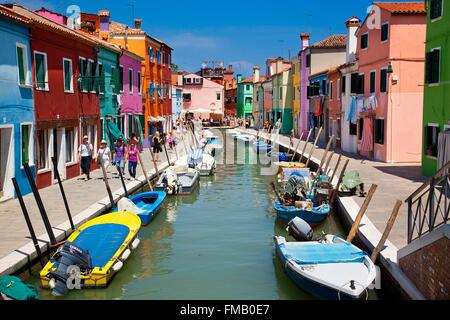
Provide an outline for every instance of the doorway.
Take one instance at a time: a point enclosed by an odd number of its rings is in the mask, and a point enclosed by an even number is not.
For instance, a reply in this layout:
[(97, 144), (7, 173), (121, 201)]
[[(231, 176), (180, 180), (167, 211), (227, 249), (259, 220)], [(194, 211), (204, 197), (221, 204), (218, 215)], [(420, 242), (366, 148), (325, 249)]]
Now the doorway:
[[(65, 167), (66, 163), (65, 158), (65, 152), (62, 152), (62, 150), (65, 150), (64, 128), (58, 129), (54, 128), (52, 132), (53, 141), (52, 156), (56, 158), (57, 164), (57, 168), (61, 179), (64, 180), (66, 179), (66, 172)], [(56, 171), (54, 169), (53, 162), (51, 162), (53, 170), (53, 184), (57, 183)]]
[(4, 127), (0, 127), (0, 200), (11, 199), (14, 195), (13, 187), (11, 179), (14, 175), (14, 149), (13, 130), (13, 126), (6, 126)]

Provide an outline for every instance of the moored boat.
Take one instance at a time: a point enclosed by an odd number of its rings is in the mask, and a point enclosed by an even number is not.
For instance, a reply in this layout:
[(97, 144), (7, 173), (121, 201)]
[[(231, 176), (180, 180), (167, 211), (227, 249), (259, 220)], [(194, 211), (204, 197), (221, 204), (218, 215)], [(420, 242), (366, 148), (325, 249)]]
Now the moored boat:
[(3, 300), (15, 300), (19, 301), (32, 300), (40, 300), (39, 295), (37, 289), (32, 285), (24, 283), (20, 278), (14, 276), (6, 275), (0, 278), (0, 295)]
[(154, 192), (146, 192), (137, 194), (133, 196), (128, 199), (124, 198), (119, 201), (117, 209), (114, 211), (125, 211), (132, 212), (138, 215), (141, 221), (144, 226), (149, 224), (154, 218), (157, 214), (167, 195), (166, 192), (160, 191)]
[(321, 241), (303, 242), (287, 242), (285, 238), (276, 236), (274, 238), (277, 255), (281, 261), (283, 267), (288, 275), (300, 288), (321, 299), (334, 300), (362, 299), (368, 297), (368, 290), (376, 278), (376, 268), (370, 258), (366, 253), (350, 243), (334, 235), (326, 235)]
[(266, 143), (267, 142), (259, 141), (255, 141), (253, 145), (255, 149), (258, 153), (260, 152), (264, 152), (268, 153), (272, 151), (272, 147), (271, 145)]
[(41, 284), (45, 288), (51, 288), (53, 294), (59, 296), (64, 295), (71, 289), (67, 285), (69, 277), (73, 277), (74, 272), (79, 279), (75, 279), (75, 286), (78, 282), (81, 288), (106, 287), (116, 273), (122, 269), (124, 263), (129, 257), (132, 250), (136, 249), (140, 241), (136, 236), (141, 226), (141, 220), (136, 214), (128, 212), (118, 212), (101, 216), (87, 222), (74, 231), (64, 244), (56, 252), (40, 273)]
[(196, 169), (189, 168), (185, 171), (176, 172), (175, 167), (170, 167), (162, 174), (157, 183), (155, 187), (155, 191), (161, 191), (166, 192), (170, 195), (189, 195), (193, 193), (195, 189), (198, 185), (200, 176), (199, 171)]
[(330, 211), (330, 207), (328, 204), (324, 204), (318, 207), (315, 207), (308, 211), (306, 208), (298, 208), (295, 206), (283, 206), (279, 200), (276, 200), (274, 204), (274, 208), (277, 214), (277, 218), (284, 223), (288, 223), (292, 220), (297, 217), (301, 218), (313, 227), (317, 226), (321, 224), (326, 220), (329, 215)]

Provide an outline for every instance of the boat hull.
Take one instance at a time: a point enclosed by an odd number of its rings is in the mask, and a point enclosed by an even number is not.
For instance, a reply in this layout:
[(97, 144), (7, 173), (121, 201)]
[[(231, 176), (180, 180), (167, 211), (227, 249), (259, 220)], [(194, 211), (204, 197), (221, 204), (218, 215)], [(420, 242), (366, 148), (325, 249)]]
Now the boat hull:
[[(130, 200), (140, 209), (144, 211), (139, 213), (137, 214), (141, 220), (142, 225), (148, 225), (155, 218), (167, 195), (166, 192), (160, 191), (155, 192), (151, 192), (141, 193), (131, 197)], [(152, 204), (145, 203), (147, 199), (156, 199)]]
[(323, 223), (327, 218), (329, 214), (330, 210), (329, 204), (324, 206), (323, 210), (316, 210), (314, 207), (313, 211), (309, 211), (301, 209), (296, 209), (298, 208), (292, 206), (290, 207), (283, 207), (278, 200), (274, 203), (274, 208), (277, 214), (277, 218), (284, 223), (287, 224), (295, 218), (298, 217), (302, 219), (308, 223), (311, 227), (315, 227)]

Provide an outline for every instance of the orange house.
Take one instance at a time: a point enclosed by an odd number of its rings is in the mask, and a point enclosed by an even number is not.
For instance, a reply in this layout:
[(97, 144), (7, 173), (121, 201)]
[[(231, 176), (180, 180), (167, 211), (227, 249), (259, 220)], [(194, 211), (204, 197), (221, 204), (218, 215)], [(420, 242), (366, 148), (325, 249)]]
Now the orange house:
[(145, 58), (142, 67), (142, 97), (143, 111), (145, 118), (145, 136), (151, 135), (155, 129), (167, 132), (172, 125), (171, 77), (171, 62), (172, 48), (163, 42), (149, 35), (141, 29), (142, 20), (136, 18), (134, 28), (123, 24), (111, 21), (109, 11), (101, 10), (98, 14), (97, 19), (92, 19), (93, 15), (89, 15), (100, 38), (111, 43), (116, 44), (140, 56)]

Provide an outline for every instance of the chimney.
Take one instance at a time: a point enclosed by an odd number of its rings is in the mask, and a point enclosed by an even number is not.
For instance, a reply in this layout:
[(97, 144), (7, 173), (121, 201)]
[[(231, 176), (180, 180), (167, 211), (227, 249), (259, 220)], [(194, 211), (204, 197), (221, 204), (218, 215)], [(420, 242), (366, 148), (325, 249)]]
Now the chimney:
[(237, 77), (237, 81), (239, 84), (242, 80), (242, 76), (243, 75), (239, 74), (235, 77)]
[(228, 66), (228, 69), (231, 73), (233, 70), (233, 65), (231, 64)]
[(254, 66), (253, 69), (254, 73), (253, 71), (253, 81), (254, 83), (258, 83), (260, 80), (260, 67), (258, 66)]
[(346, 61), (347, 63), (352, 62), (355, 60), (355, 55), (357, 48), (357, 38), (355, 33), (359, 27), (360, 23), (360, 19), (354, 16), (345, 21), (345, 26), (346, 24), (348, 34), (347, 35), (347, 40)]
[(141, 30), (142, 24), (142, 19), (134, 19), (134, 23), (135, 29)]
[(125, 28), (125, 34), (124, 39), (125, 45), (125, 49), (128, 50), (128, 32), (129, 28), (127, 25)]
[(300, 36), (302, 43), (302, 50), (305, 50), (308, 46), (309, 48), (309, 41), (310, 37), (309, 33), (303, 32), (303, 34), (302, 32)]
[(99, 35), (100, 39), (102, 39), (106, 41), (109, 39), (109, 35), (110, 13), (108, 10), (100, 10), (98, 13), (98, 14), (100, 21), (100, 26)]

